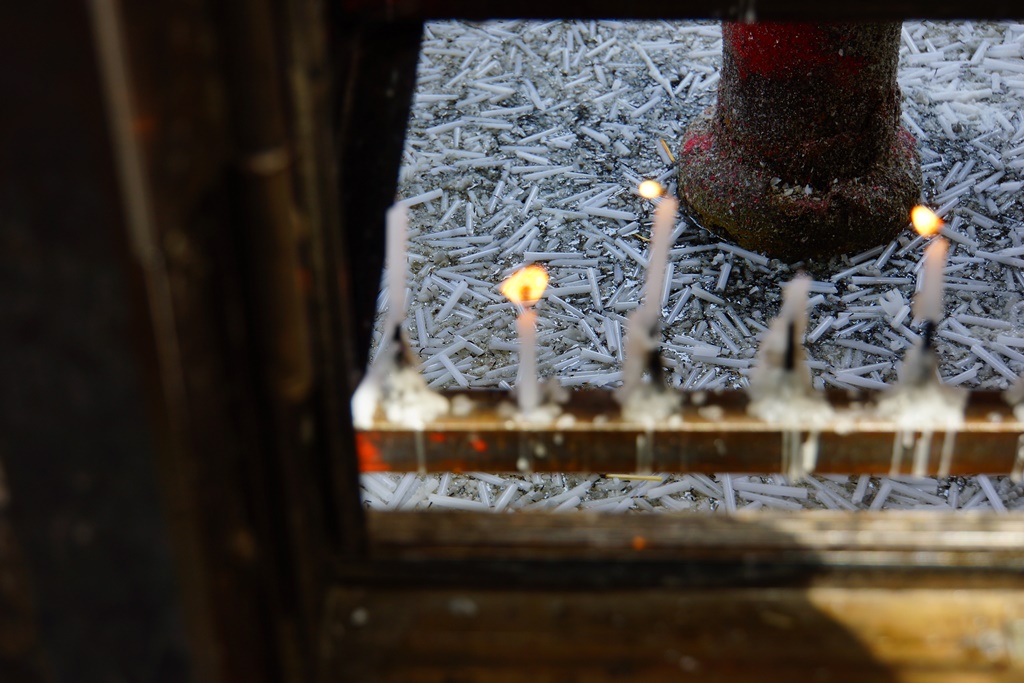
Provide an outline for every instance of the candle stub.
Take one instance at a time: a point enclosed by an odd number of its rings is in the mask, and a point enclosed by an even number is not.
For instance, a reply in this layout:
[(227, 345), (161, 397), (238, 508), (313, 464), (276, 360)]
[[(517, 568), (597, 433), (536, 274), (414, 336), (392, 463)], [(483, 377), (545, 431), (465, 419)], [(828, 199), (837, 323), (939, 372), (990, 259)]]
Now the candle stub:
[(803, 338), (807, 322), (807, 309), (811, 278), (801, 274), (784, 286), (782, 306), (777, 317), (771, 321), (758, 349), (757, 362), (750, 376), (748, 413), (760, 419), (783, 427), (781, 450), (782, 454), (782, 471), (795, 481), (814, 471), (818, 452), (818, 431), (834, 419), (834, 412), (825, 398), (813, 389), (803, 347)]

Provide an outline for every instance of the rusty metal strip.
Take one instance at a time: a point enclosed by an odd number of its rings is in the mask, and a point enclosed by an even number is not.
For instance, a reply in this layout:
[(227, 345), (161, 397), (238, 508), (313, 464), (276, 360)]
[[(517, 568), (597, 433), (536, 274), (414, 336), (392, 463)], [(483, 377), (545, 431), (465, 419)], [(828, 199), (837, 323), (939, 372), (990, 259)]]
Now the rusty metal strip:
[[(735, 391), (707, 394), (698, 406), (689, 394), (677, 420), (648, 429), (642, 424), (621, 420), (619, 408), (610, 391), (584, 390), (573, 393), (562, 409), (562, 416), (549, 425), (524, 424), (512, 417), (512, 400), (507, 393), (495, 391), (451, 392), (448, 397), (464, 396), (474, 407), (466, 416), (447, 416), (419, 431), (378, 420), (373, 429), (356, 433), (362, 471), (414, 471), (681, 472), (777, 472), (782, 468), (783, 441), (794, 437), (806, 441), (808, 433), (787, 431), (748, 415), (746, 393)], [(907, 441), (919, 435), (903, 435), (891, 420), (870, 414), (876, 394), (855, 392), (828, 393), (829, 402), (838, 413), (858, 417), (826, 426), (820, 431), (816, 473), (891, 474), (895, 444), (903, 444), (898, 472), (911, 473), (914, 444)], [(1009, 474), (1016, 464), (1023, 425), (997, 391), (977, 391), (969, 395), (963, 427), (948, 434), (954, 445), (948, 474)], [(931, 436), (925, 472), (939, 474), (946, 432), (937, 431)]]

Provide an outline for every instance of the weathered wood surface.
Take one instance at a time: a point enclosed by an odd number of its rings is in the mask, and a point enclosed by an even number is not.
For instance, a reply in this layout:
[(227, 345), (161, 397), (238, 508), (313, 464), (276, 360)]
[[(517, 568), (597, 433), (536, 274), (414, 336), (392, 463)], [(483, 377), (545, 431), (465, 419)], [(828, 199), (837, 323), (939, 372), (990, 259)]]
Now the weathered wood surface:
[(578, 682), (643, 681), (904, 681), (918, 683), (1020, 681), (1024, 675), (1024, 592), (1012, 590), (905, 590), (816, 588), (761, 590), (635, 590), (563, 592), (496, 590), (338, 589), (331, 594), (327, 628), (327, 671), (322, 681), (427, 683), (488, 681)]
[(342, 574), (354, 580), (401, 585), (508, 587), (652, 586), (837, 585), (849, 582), (854, 573), (864, 577), (860, 584), (890, 587), (961, 586), (1024, 588), (1024, 517), (1018, 514), (1000, 516), (992, 514), (848, 513), (808, 511), (802, 513), (617, 515), (595, 513), (490, 515), (453, 512), (389, 513), (371, 512), (368, 516), (372, 560), (364, 566), (350, 565)]

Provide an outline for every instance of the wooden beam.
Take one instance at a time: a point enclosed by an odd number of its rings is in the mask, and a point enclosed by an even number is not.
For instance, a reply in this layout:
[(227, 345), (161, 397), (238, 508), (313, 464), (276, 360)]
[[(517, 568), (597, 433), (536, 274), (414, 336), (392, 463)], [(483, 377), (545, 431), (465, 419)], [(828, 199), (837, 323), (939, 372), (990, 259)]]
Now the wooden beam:
[(1024, 525), (1020, 514), (1005, 515), (959, 513), (952, 515), (894, 512), (852, 514), (828, 511), (805, 511), (797, 514), (758, 512), (754, 514), (716, 515), (695, 514), (617, 515), (596, 513), (491, 515), (453, 512), (372, 512), (367, 516), (373, 564), (355, 572), (352, 578), (369, 581), (394, 579), (398, 584), (415, 585), (440, 581), (438, 567), (451, 573), (449, 585), (500, 586), (664, 585), (764, 585), (787, 585), (804, 580), (845, 577), (856, 571), (885, 578), (886, 586), (922, 586), (929, 571), (938, 582), (954, 573), (972, 572), (990, 588), (1006, 577), (1010, 584), (1024, 587), (1018, 568), (1024, 566)]
[(576, 681), (599, 683), (615, 681), (799, 681), (953, 683), (1019, 681), (1024, 673), (1024, 592), (999, 589), (889, 591), (884, 589), (820, 588), (679, 590), (587, 590), (568, 592), (491, 590), (337, 589), (329, 597), (326, 680), (411, 683), (446, 681), (501, 683), (526, 680), (534, 683)]

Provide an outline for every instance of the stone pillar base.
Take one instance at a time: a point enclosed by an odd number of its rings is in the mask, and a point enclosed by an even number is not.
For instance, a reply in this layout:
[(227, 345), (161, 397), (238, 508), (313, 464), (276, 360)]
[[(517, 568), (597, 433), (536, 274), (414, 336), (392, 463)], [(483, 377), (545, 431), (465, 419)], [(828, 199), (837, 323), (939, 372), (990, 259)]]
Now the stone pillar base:
[(715, 134), (713, 118), (707, 114), (689, 127), (681, 158), (679, 191), (685, 208), (703, 227), (748, 249), (790, 262), (813, 257), (824, 257), (867, 249), (890, 240), (907, 227), (911, 208), (919, 202), (921, 183), (919, 158), (914, 138), (903, 130), (897, 137), (895, 148), (863, 176), (836, 179), (825, 188), (786, 183), (759, 163), (749, 163), (728, 144), (722, 144)]
[(919, 201), (921, 184), (920, 161), (914, 138), (899, 125), (900, 108), (896, 72), (898, 61), (899, 23), (872, 24), (732, 23), (723, 24), (723, 65), (717, 105), (689, 127), (679, 154), (679, 194), (692, 215), (706, 228), (752, 250), (789, 261), (862, 250), (886, 242), (908, 225), (910, 209)]

